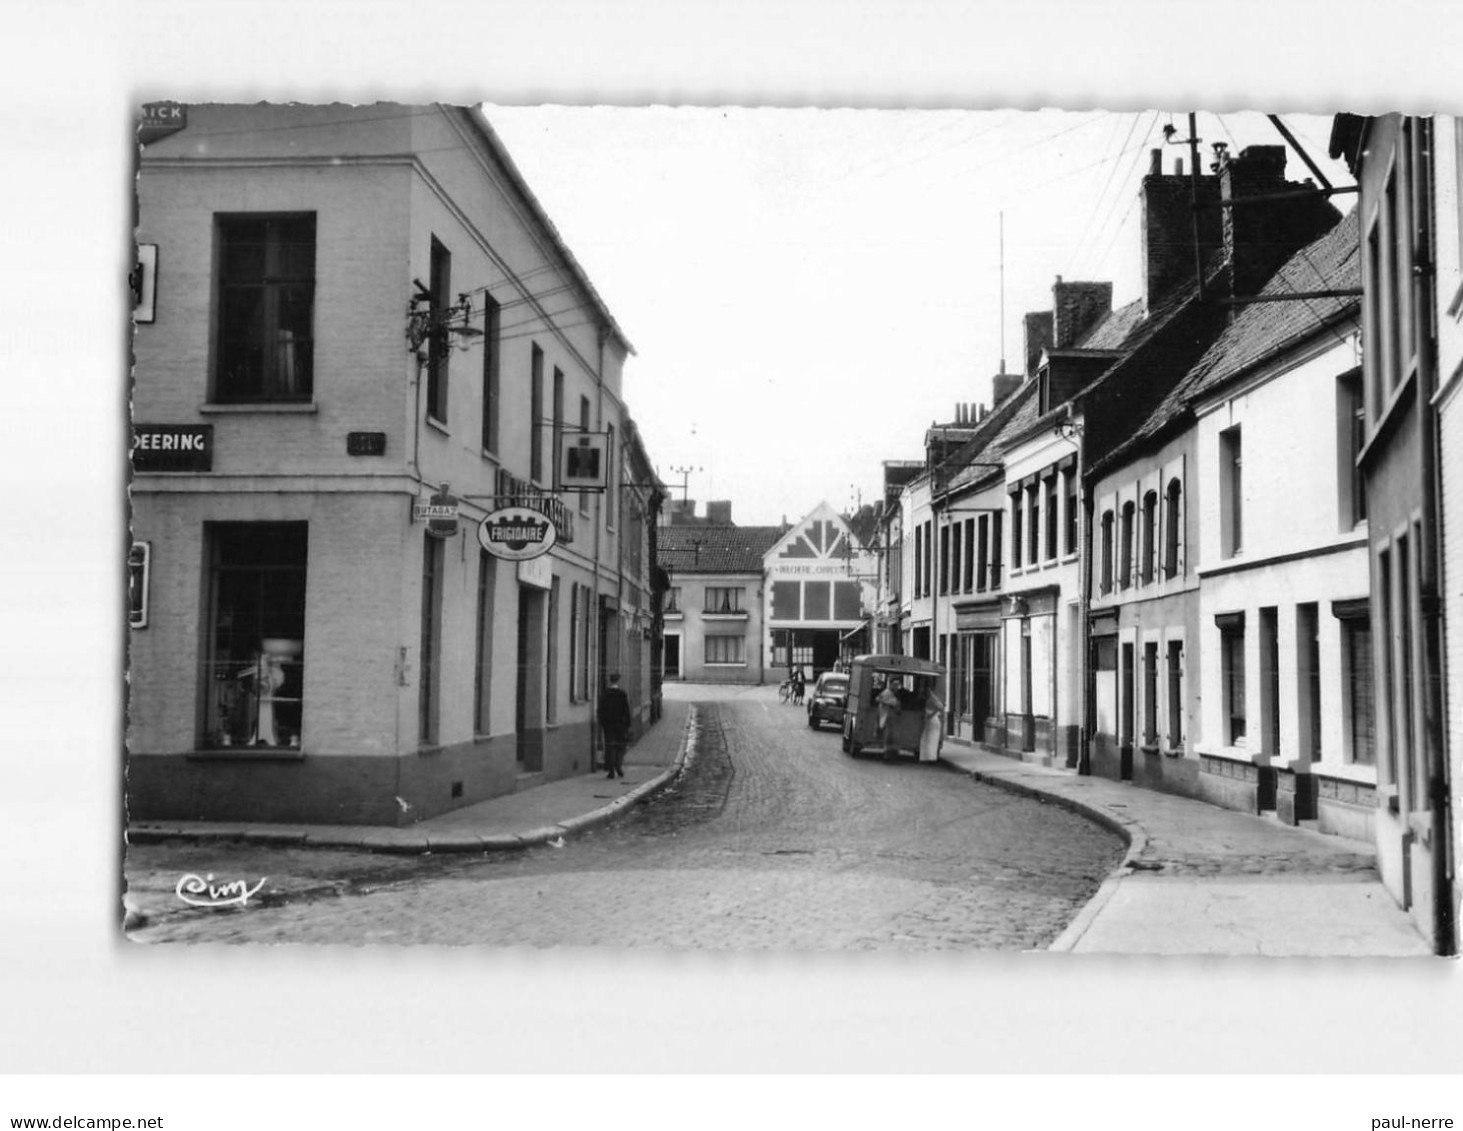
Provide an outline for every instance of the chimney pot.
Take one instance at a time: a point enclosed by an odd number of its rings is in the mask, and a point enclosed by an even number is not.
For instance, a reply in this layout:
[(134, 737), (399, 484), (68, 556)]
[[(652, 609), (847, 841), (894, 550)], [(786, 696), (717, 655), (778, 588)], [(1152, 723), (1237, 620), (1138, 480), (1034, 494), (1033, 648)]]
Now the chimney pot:
[(1150, 159), (1150, 175), (1161, 175), (1162, 171), (1162, 151), (1159, 147), (1151, 150)]

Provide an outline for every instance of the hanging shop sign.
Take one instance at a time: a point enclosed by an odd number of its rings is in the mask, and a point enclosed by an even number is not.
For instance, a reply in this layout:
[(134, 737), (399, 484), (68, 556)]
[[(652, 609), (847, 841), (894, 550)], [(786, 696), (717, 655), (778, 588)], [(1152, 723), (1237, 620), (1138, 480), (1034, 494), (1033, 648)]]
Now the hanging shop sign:
[(213, 424), (189, 425), (135, 424), (133, 428), (132, 458), (133, 468), (135, 472), (206, 472), (212, 470), (213, 438)]
[(553, 521), (541, 512), (522, 506), (508, 506), (491, 511), (478, 526), (479, 543), (491, 554), (503, 560), (524, 561), (543, 556), (557, 542), (557, 533)]
[(554, 526), (556, 541), (567, 545), (574, 541), (574, 527), (573, 516), (563, 500), (528, 481), (519, 479), (500, 467), (496, 476), (496, 496), (493, 503), (494, 508), (521, 507), (526, 508), (548, 518)]
[(562, 435), (558, 485), (562, 490), (603, 491), (607, 486), (608, 456), (608, 433), (567, 432)]
[(459, 503), (456, 497), (442, 491), (432, 496), (427, 503), (415, 503), (413, 509), (413, 521), (425, 521), (427, 525), (427, 534), (433, 537), (446, 539), (456, 535), (458, 531)]

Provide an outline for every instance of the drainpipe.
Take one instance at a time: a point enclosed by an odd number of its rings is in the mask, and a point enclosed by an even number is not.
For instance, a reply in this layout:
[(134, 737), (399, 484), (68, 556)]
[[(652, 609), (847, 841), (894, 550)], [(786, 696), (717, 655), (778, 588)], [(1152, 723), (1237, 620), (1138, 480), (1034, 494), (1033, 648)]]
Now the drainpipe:
[(1091, 776), (1091, 744), (1095, 721), (1095, 673), (1092, 654), (1090, 617), (1094, 504), (1091, 491), (1084, 479), (1085, 468), (1082, 464), (1080, 447), (1078, 465), (1074, 472), (1080, 491), (1082, 526), (1082, 550), (1079, 560), (1079, 609), (1083, 699), (1081, 706), (1082, 725), (1080, 730), (1077, 771), (1080, 776)]
[[(1429, 346), (1418, 350), (1417, 406), (1419, 414), (1421, 491), (1427, 543), (1420, 557), (1419, 603), (1422, 620), (1424, 678), (1422, 682), (1423, 718), (1429, 762), (1428, 778), (1431, 831), (1430, 857), (1433, 894), (1432, 922), (1435, 953), (1453, 955), (1457, 948), (1451, 877), (1450, 777), (1443, 727), (1444, 702), (1441, 689), (1443, 600), (1440, 590), (1440, 536), (1443, 525), (1436, 480), (1439, 467), (1438, 417), (1432, 399), (1435, 392), (1437, 335), (1432, 311), (1436, 298), (1432, 201), (1430, 197), (1420, 218), (1415, 248), (1418, 252), (1412, 287), (1418, 340)], [(1431, 131), (1426, 119), (1416, 118), (1413, 125), (1421, 136), (1420, 153), (1414, 154), (1414, 173), (1430, 186), (1434, 167), (1431, 160)]]

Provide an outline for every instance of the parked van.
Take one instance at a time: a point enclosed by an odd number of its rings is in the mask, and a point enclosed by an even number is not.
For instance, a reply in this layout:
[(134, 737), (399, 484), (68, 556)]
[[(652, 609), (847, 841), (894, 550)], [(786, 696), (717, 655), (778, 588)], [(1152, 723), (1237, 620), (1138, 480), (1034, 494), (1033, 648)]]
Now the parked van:
[[(946, 703), (946, 672), (943, 665), (903, 655), (876, 654), (855, 657), (850, 664), (848, 696), (843, 717), (843, 751), (854, 756), (867, 752), (887, 755), (903, 752), (918, 755), (925, 722), (926, 701), (932, 691)], [(898, 710), (886, 709), (886, 730), (881, 734), (879, 696), (890, 687), (898, 700)]]

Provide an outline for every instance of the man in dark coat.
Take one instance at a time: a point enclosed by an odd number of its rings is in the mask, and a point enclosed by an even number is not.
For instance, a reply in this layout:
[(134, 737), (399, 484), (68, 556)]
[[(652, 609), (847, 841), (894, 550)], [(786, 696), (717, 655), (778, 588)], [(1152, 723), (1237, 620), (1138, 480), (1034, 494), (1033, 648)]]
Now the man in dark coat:
[(604, 737), (607, 778), (624, 778), (623, 761), (632, 720), (630, 707), (627, 695), (619, 685), (620, 677), (618, 673), (610, 674), (608, 685), (602, 692), (598, 709), (598, 718)]

